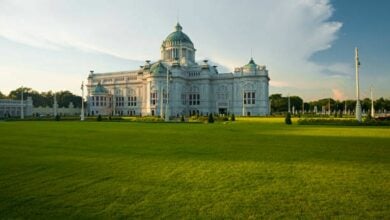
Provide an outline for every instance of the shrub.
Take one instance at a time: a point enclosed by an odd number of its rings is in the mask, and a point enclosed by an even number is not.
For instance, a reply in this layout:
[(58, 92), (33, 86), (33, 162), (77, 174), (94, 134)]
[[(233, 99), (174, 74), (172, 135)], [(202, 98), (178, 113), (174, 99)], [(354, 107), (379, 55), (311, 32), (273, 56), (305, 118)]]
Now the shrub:
[(99, 114), (97, 117), (97, 121), (102, 121), (102, 116)]
[(56, 115), (55, 117), (55, 121), (60, 121), (61, 118), (60, 115)]
[(231, 121), (235, 121), (235, 117), (234, 112), (231, 116)]
[(185, 119), (183, 115), (181, 117), (181, 122), (185, 122)]
[(372, 119), (370, 112), (369, 111), (365, 119), (365, 122), (370, 122)]
[(208, 117), (208, 123), (214, 123), (214, 119), (213, 114), (210, 113)]
[(293, 124), (292, 123), (291, 118), (291, 114), (289, 113), (288, 112), (285, 118), (285, 123), (289, 125)]

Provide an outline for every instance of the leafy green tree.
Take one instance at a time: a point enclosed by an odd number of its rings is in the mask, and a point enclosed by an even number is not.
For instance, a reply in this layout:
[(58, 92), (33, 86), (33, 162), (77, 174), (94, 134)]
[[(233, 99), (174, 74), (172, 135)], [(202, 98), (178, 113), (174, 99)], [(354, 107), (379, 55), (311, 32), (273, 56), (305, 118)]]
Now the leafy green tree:
[(271, 102), (271, 112), (287, 112), (288, 105), (288, 101), (286, 97), (282, 97), (282, 95), (280, 94), (274, 94), (269, 97), (269, 98)]
[[(28, 96), (32, 97), (34, 107), (36, 107), (40, 106), (45, 107), (47, 106), (52, 107), (54, 103), (54, 93), (51, 91), (46, 92), (42, 92), (40, 93), (30, 88), (23, 87), (23, 91), (25, 100)], [(68, 107), (71, 101), (73, 103), (74, 107), (81, 107), (81, 97), (73, 94), (69, 91), (61, 91), (56, 93), (55, 92), (57, 101), (59, 107)], [(22, 87), (21, 87), (14, 90), (9, 93), (8, 97), (12, 99), (20, 99), (21, 97)]]

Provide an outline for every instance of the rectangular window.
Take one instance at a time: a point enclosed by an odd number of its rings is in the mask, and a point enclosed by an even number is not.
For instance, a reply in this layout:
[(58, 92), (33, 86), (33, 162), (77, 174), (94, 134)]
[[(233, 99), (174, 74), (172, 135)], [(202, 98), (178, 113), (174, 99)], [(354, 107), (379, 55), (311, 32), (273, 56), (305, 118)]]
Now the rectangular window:
[(150, 96), (150, 101), (151, 105), (156, 105), (157, 101), (157, 91), (155, 91), (151, 93)]
[(136, 102), (137, 98), (134, 96), (130, 97), (128, 97), (128, 106), (136, 106)]
[(200, 105), (200, 94), (189, 94), (189, 105)]
[(115, 97), (116, 102), (115, 106), (124, 106), (124, 97)]
[(244, 104), (255, 104), (255, 92), (244, 92)]

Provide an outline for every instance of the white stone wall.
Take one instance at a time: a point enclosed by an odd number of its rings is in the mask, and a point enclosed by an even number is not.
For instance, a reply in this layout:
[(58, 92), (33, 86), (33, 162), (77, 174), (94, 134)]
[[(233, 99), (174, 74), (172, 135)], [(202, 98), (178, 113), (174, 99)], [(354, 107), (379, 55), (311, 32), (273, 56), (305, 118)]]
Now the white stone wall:
[[(77, 116), (81, 115), (81, 108), (70, 108), (61, 107), (57, 108), (57, 114), (60, 115), (65, 116), (63, 115), (70, 116)], [(33, 107), (32, 112), (34, 114), (36, 114), (46, 116), (48, 115), (53, 116), (54, 114), (54, 108), (50, 107)]]

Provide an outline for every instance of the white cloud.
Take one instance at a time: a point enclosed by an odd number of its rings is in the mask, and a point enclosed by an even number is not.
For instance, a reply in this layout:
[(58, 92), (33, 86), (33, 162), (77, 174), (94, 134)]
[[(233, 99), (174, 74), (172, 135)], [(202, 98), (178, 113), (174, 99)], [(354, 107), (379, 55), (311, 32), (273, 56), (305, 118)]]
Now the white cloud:
[(346, 99), (346, 95), (341, 90), (337, 89), (332, 89), (332, 98), (336, 100), (342, 100)]

